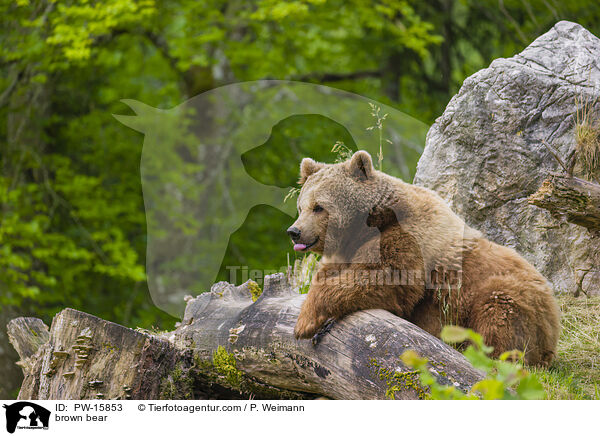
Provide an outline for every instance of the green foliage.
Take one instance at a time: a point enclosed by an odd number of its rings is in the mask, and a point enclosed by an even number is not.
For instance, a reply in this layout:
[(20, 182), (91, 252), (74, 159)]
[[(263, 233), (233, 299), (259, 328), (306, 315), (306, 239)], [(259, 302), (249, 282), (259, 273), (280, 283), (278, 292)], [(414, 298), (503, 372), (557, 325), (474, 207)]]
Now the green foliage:
[(470, 391), (466, 393), (455, 387), (440, 384), (430, 371), (427, 359), (421, 358), (413, 350), (408, 350), (401, 355), (402, 362), (419, 372), (421, 384), (428, 389), (428, 398), (440, 400), (455, 399), (482, 399), (486, 400), (503, 399), (543, 399), (545, 395), (544, 389), (537, 377), (523, 368), (522, 364), (517, 361), (522, 359), (522, 353), (518, 351), (505, 352), (497, 359), (491, 359), (488, 355), (493, 349), (485, 345), (481, 336), (471, 330), (456, 326), (446, 326), (442, 331), (441, 336), (444, 341), (451, 343), (458, 343), (471, 342), (463, 354), (474, 367), (481, 370), (485, 373), (484, 379), (474, 384)]
[(332, 162), (336, 156), (330, 152), (332, 144), (343, 143), (348, 152), (356, 151), (358, 148), (348, 130), (340, 124), (321, 115), (305, 115), (303, 116), (294, 116), (284, 119), (274, 126), (267, 141), (242, 155), (242, 161), (247, 172), (254, 178), (264, 184), (284, 187), (295, 186), (300, 174), (300, 161), (306, 156), (322, 162)]
[(319, 263), (320, 256), (313, 253), (305, 254), (301, 260), (297, 260), (295, 267), (296, 275), (295, 279), (298, 290), (299, 293), (304, 294), (308, 293), (315, 272)]
[(122, 298), (122, 293), (103, 295), (86, 295), (85, 290), (92, 293), (100, 291), (105, 284), (110, 283), (123, 291), (129, 288), (135, 292), (145, 280), (144, 267), (140, 264), (139, 251), (134, 233), (140, 234), (139, 227), (145, 221), (138, 202), (114, 202), (102, 176), (78, 174), (71, 159), (52, 154), (40, 157), (23, 152), (21, 161), (24, 166), (38, 172), (41, 180), (14, 185), (14, 179), (0, 176), (0, 200), (2, 204), (2, 215), (0, 219), (0, 285), (3, 291), (0, 295), (0, 305), (17, 306), (29, 301), (39, 315), (52, 315), (67, 304), (96, 312), (108, 303), (112, 311), (104, 314), (112, 319), (119, 312), (127, 319), (131, 310), (128, 304), (142, 303), (137, 295), (134, 300)]
[(237, 368), (237, 363), (234, 355), (227, 352), (225, 348), (220, 345), (213, 353), (212, 362), (217, 372), (224, 376), (227, 381), (231, 386), (235, 387), (239, 386), (242, 381), (242, 373)]

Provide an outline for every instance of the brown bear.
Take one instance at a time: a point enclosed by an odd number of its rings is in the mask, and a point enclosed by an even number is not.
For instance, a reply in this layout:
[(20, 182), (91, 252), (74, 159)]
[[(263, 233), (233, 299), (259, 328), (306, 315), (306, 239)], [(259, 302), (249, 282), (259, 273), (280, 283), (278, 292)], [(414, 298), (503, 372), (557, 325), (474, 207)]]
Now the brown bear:
[(525, 362), (532, 365), (548, 365), (554, 357), (559, 333), (559, 310), (546, 279), (513, 249), (501, 246), (484, 238), (480, 232), (467, 226), (436, 193), (428, 189), (409, 184), (374, 169), (370, 154), (359, 150), (346, 162), (331, 164), (318, 163), (308, 158), (302, 160), (300, 182), (302, 186), (297, 202), (299, 217), (288, 230), (296, 251), (311, 251), (323, 255), (320, 265), (314, 276), (295, 328), (295, 338), (310, 338), (322, 331), (325, 325), (355, 311), (378, 308), (387, 310), (417, 325), (438, 337), (444, 325), (452, 324), (470, 328), (482, 335), (486, 343), (494, 348), (493, 357), (505, 351), (517, 349), (524, 352)]

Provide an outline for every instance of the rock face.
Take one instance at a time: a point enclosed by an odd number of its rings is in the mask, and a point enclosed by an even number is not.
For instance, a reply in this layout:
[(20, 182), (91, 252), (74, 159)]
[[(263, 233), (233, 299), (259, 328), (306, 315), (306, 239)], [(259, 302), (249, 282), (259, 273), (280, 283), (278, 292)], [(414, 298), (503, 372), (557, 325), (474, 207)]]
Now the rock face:
[(584, 109), (595, 119), (600, 119), (600, 40), (578, 24), (561, 21), (522, 52), (509, 59), (497, 59), (489, 66), (465, 80), (458, 94), (452, 98), (442, 116), (438, 118), (428, 133), (424, 152), (419, 162), (414, 183), (436, 190), (468, 224), (482, 231), (491, 240), (516, 249), (545, 275), (557, 292), (575, 292), (579, 289), (590, 294), (598, 294), (600, 290), (599, 256), (600, 238), (582, 227), (556, 220), (546, 211), (528, 203), (527, 197), (536, 191), (550, 172), (563, 171), (544, 143), (553, 147), (564, 162), (575, 146), (575, 124)]

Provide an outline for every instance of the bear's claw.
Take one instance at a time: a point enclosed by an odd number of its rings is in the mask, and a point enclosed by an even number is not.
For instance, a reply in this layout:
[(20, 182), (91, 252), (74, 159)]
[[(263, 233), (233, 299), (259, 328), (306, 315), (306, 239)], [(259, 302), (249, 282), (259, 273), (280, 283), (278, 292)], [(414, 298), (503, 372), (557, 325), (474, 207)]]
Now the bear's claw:
[(326, 334), (330, 332), (336, 320), (333, 318), (329, 318), (318, 331), (314, 335), (311, 340), (311, 341), (313, 345), (317, 345), (321, 338)]

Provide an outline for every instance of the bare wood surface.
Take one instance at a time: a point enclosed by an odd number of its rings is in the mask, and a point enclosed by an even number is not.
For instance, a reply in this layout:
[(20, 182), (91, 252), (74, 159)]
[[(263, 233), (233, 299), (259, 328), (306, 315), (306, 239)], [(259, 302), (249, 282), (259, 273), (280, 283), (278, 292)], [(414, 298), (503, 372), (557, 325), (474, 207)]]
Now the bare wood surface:
[(48, 328), (40, 319), (29, 317), (21, 317), (11, 320), (6, 327), (9, 335), (9, 340), (22, 359), (27, 359), (36, 353), (39, 348), (49, 340), (49, 333)]
[(561, 174), (553, 174), (545, 180), (537, 191), (528, 198), (530, 203), (547, 210), (555, 217), (587, 228), (592, 231), (600, 231), (600, 185), (579, 178)]
[[(276, 274), (265, 279), (264, 291), (256, 301), (251, 300), (250, 282), (237, 287), (223, 282), (214, 285), (211, 291), (189, 300), (183, 321), (175, 331), (154, 334), (133, 330), (72, 309), (62, 310), (53, 321), (48, 340), (31, 355), (32, 348), (20, 347), (21, 358), (28, 356), (32, 363), (26, 371), (19, 399), (62, 399), (119, 398), (146, 399), (169, 398), (313, 398), (320, 396), (336, 399), (383, 399), (391, 384), (401, 388), (395, 394), (398, 399), (421, 399), (424, 393), (419, 387), (416, 374), (401, 363), (399, 357), (406, 349), (413, 349), (431, 361), (431, 370), (440, 382), (467, 390), (482, 377), (458, 352), (414, 325), (383, 310), (369, 310), (355, 313), (334, 324), (315, 346), (311, 341), (294, 339), (293, 330), (304, 296), (292, 289), (285, 275)], [(215, 359), (217, 347), (231, 361), (225, 366)]]

